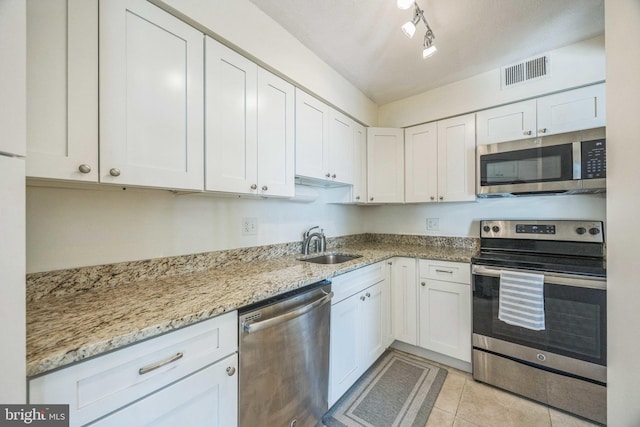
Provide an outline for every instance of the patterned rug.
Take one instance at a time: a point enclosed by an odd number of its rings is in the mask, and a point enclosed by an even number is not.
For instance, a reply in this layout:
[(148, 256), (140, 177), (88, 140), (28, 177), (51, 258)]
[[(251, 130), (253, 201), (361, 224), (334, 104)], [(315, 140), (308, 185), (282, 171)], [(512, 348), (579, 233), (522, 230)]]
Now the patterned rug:
[(354, 427), (358, 426), (377, 427), (424, 427), (447, 375), (447, 371), (430, 364), (424, 359), (389, 348), (378, 360), (325, 415), (322, 420), (327, 427)]

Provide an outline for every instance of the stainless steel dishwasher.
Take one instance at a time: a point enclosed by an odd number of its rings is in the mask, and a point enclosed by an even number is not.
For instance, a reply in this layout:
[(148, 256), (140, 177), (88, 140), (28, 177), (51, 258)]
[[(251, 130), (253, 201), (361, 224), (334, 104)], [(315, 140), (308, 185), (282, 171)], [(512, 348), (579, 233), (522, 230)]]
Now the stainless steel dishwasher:
[(239, 311), (239, 423), (241, 427), (267, 426), (272, 427), (304, 427), (317, 425), (328, 408), (329, 335), (330, 325), (330, 301), (333, 295), (330, 281), (323, 281), (245, 308)]

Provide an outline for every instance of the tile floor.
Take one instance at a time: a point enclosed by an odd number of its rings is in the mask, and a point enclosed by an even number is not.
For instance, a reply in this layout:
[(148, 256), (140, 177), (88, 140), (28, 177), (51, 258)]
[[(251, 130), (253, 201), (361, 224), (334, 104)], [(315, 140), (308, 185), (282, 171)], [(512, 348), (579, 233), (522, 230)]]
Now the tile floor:
[(448, 373), (447, 377), (425, 427), (544, 427), (588, 427), (597, 425), (543, 405), (473, 380), (471, 374), (432, 362), (429, 362), (447, 369)]

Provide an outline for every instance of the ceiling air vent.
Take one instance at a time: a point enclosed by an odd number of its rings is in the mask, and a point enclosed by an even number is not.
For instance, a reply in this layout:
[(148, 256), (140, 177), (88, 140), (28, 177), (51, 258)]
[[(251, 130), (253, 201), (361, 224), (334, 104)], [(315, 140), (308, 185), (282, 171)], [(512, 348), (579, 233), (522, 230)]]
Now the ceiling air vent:
[(502, 81), (502, 88), (506, 88), (525, 83), (534, 80), (549, 77), (550, 73), (550, 56), (546, 54), (541, 56), (530, 58), (508, 66), (502, 67), (501, 71)]

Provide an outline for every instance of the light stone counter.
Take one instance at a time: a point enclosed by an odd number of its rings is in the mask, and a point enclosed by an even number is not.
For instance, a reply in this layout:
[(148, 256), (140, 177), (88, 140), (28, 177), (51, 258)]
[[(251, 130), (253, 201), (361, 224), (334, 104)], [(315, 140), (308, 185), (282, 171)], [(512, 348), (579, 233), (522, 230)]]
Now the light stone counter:
[[(475, 239), (456, 239), (448, 241), (418, 241), (414, 240), (377, 234), (374, 242), (369, 234), (359, 239), (349, 239), (341, 244), (329, 245), (328, 252), (360, 254), (361, 258), (335, 265), (321, 265), (298, 260), (301, 256), (285, 245), (276, 245), (207, 254), (211, 269), (200, 259), (201, 267), (195, 268), (191, 265), (198, 260), (194, 256), (136, 262), (53, 272), (31, 274), (27, 278), (27, 376), (33, 376), (182, 327), (186, 326), (296, 288), (351, 271), (364, 266), (396, 256), (464, 262), (468, 262), (478, 249)], [(256, 251), (270, 250), (269, 255)], [(440, 246), (426, 245), (434, 242)], [(300, 245), (293, 244), (296, 251)]]

